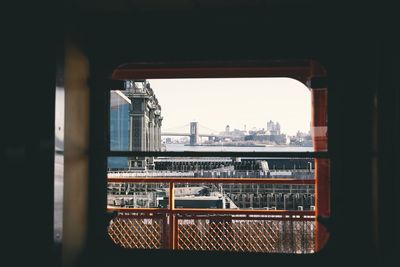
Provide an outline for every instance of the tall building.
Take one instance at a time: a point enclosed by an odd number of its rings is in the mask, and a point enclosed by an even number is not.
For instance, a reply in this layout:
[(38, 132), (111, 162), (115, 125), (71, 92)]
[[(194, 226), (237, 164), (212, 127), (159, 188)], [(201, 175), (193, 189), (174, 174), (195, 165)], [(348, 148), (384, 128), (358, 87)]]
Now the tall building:
[[(130, 123), (130, 140), (129, 149), (132, 151), (161, 151), (161, 127), (162, 123), (161, 108), (150, 84), (145, 80), (133, 80), (131, 81), (126, 81), (126, 88), (127, 90), (126, 95), (131, 101), (131, 107), (129, 115)], [(129, 168), (134, 169), (146, 170), (147, 169), (154, 169), (154, 164), (152, 158), (146, 157), (136, 157), (129, 160)]]
[[(122, 93), (121, 91), (112, 91), (111, 96), (110, 125), (110, 137), (111, 141), (110, 146), (111, 150), (117, 150), (121, 151), (125, 150), (134, 151), (161, 151), (161, 127), (162, 123), (161, 108), (155, 95), (149, 83), (144, 79), (139, 81), (125, 81), (126, 92)], [(154, 168), (153, 158), (147, 157), (124, 158), (115, 158), (108, 160), (109, 168), (125, 168), (143, 170)]]
[(268, 134), (273, 135), (280, 135), (280, 126), (279, 122), (274, 123), (271, 119), (268, 123), (267, 121), (267, 130)]
[(280, 125), (278, 121), (275, 126), (276, 131), (279, 136), (281, 132), (280, 131)]

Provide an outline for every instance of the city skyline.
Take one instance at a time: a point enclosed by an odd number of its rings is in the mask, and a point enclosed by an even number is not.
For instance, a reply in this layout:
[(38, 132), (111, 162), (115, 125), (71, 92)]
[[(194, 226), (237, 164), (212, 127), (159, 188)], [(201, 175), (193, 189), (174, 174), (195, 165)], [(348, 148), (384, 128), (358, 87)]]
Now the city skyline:
[(311, 97), (308, 88), (298, 81), (288, 78), (222, 78), (217, 79), (152, 79), (148, 80), (158, 99), (162, 109), (163, 123), (163, 131), (187, 125), (191, 121), (196, 121), (209, 128), (220, 132), (225, 130), (225, 126), (229, 125), (231, 129), (247, 130), (267, 128), (267, 122), (271, 120), (280, 124), (282, 133), (289, 135), (294, 135), (299, 131), (307, 133), (310, 129), (311, 113)]

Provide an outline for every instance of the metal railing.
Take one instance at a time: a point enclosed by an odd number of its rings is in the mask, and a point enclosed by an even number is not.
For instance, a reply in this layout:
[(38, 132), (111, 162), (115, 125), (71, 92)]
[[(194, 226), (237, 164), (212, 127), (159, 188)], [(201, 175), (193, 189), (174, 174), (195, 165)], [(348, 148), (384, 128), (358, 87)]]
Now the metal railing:
[(270, 210), (260, 209), (175, 208), (174, 188), (175, 184), (186, 183), (214, 183), (221, 184), (225, 183), (238, 184), (288, 184), (315, 185), (315, 179), (299, 179), (285, 178), (275, 179), (253, 178), (154, 178), (108, 177), (108, 183), (169, 183), (168, 208), (124, 208), (108, 207), (108, 210), (118, 213), (110, 222), (108, 233), (114, 243), (125, 248), (150, 249), (201, 250), (284, 253), (311, 253), (315, 252), (316, 228), (316, 220), (315, 211)]

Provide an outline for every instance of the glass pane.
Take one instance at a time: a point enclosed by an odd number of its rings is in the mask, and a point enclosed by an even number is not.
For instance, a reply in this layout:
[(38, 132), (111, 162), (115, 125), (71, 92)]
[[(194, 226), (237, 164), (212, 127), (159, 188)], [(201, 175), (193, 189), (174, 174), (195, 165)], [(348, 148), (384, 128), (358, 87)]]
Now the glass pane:
[[(314, 94), (303, 84), (293, 79), (285, 78), (232, 78), (228, 79), (175, 79), (133, 80), (125, 81), (125, 91), (111, 90), (110, 109), (110, 149), (114, 151), (227, 151), (256, 152), (286, 151), (293, 152), (314, 151), (312, 134), (320, 135), (326, 132), (326, 125), (321, 126), (319, 120), (315, 127), (311, 128), (311, 122), (316, 120), (315, 113), (322, 112), (320, 108), (312, 110), (313, 97), (324, 100), (320, 95)], [(319, 145), (319, 151), (325, 150)]]

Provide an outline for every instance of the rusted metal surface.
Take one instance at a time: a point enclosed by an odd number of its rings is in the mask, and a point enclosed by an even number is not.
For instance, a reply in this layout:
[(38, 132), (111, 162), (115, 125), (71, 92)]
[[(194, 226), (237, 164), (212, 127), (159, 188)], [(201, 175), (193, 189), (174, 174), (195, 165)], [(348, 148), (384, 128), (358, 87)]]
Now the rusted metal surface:
[[(324, 89), (315, 89), (311, 90), (312, 98), (312, 127), (314, 128), (313, 141), (315, 151), (328, 151), (328, 134), (327, 130), (328, 124), (328, 116), (327, 112), (328, 100), (328, 92), (326, 88)], [(319, 216), (326, 218), (330, 217), (330, 172), (330, 163), (329, 159), (319, 159), (315, 159), (315, 177), (316, 213)], [(329, 238), (329, 234), (325, 226), (318, 222), (317, 221), (316, 251), (319, 251), (326, 243)]]
[(177, 245), (176, 238), (176, 216), (173, 212), (175, 208), (174, 193), (174, 183), (170, 181), (169, 186), (169, 221), (170, 219), (169, 226), (170, 230), (169, 241), (169, 248), (174, 249), (176, 249), (176, 243)]
[[(186, 66), (172, 66), (144, 64), (125, 64), (120, 66), (113, 72), (112, 77), (115, 80), (143, 79), (158, 78), (221, 78), (256, 77), (285, 77), (292, 78), (304, 83), (311, 74), (311, 68), (312, 60), (296, 61), (269, 61), (263, 62), (262, 66), (257, 67), (251, 66), (238, 67), (236, 66), (209, 66), (202, 64), (200, 64), (205, 66), (200, 67), (198, 62), (190, 64), (186, 64)], [(243, 66), (243, 61), (239, 64)]]

